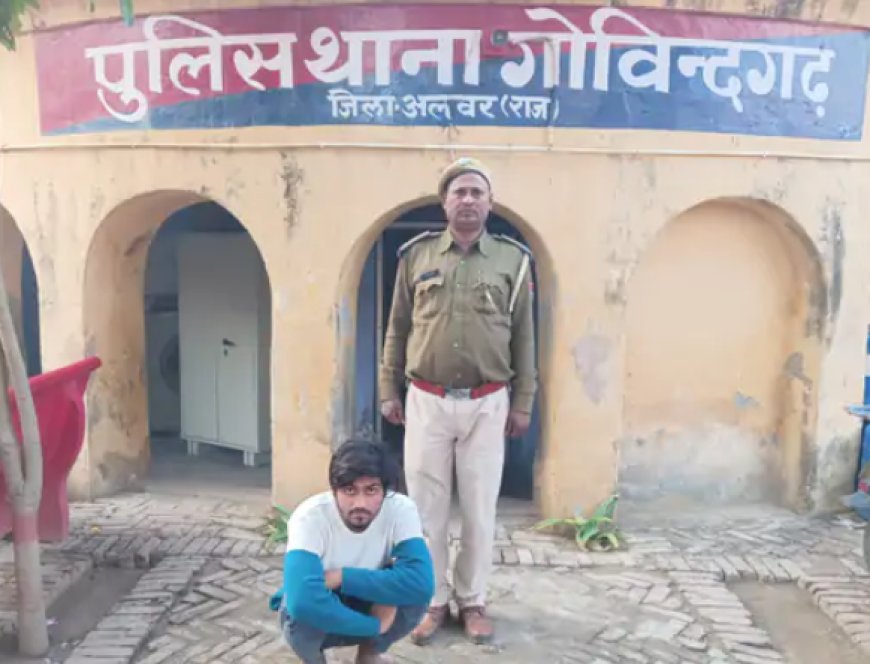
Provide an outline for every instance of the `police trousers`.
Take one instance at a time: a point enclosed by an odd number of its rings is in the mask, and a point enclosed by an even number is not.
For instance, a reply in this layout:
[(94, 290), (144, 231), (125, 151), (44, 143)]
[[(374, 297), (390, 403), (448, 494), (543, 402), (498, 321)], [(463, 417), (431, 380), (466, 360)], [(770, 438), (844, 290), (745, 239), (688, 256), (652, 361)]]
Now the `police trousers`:
[[(442, 606), (454, 597), (460, 608), (485, 605), (488, 582), (492, 567), (492, 549), (494, 544), (497, 502), (500, 490), (505, 450), (505, 430), (509, 409), (509, 394), (506, 388), (477, 399), (456, 399), (432, 394), (410, 384), (406, 398), (404, 457), (408, 493), (417, 505), (433, 560), (436, 589), (431, 605)], [(452, 587), (448, 579), (449, 547), (449, 521), (452, 498), (454, 467), (461, 520), (460, 548), (456, 559)]]

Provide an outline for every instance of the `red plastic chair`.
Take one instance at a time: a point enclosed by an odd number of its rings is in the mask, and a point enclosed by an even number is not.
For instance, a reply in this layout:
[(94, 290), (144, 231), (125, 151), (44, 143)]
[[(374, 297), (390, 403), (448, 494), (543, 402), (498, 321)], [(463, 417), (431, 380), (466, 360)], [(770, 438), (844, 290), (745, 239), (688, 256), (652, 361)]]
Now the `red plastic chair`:
[[(69, 509), (67, 493), (67, 479), (83, 445), (86, 422), (84, 396), (91, 373), (101, 365), (101, 360), (95, 356), (76, 363), (32, 377), (29, 382), (34, 401), (43, 452), (43, 487), (38, 519), (39, 537), (41, 541), (62, 541), (69, 535)], [(3, 474), (0, 468), (0, 538), (11, 532), (13, 511), (7, 495), (7, 488)], [(20, 420), (11, 389), (8, 396), (11, 402), (13, 423), (20, 443), (21, 439)]]

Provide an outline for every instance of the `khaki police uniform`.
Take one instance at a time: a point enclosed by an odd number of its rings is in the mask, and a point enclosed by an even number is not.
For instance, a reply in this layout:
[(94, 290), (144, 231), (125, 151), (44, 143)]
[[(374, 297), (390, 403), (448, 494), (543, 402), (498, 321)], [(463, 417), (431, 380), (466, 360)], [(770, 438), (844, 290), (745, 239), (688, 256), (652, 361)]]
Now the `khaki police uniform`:
[[(445, 605), (453, 593), (461, 608), (484, 605), (492, 559), (497, 503), (504, 459), (506, 420), (510, 409), (531, 413), (536, 386), (532, 283), (529, 250), (515, 240), (485, 232), (466, 254), (455, 244), (449, 230), (421, 234), (400, 248), (397, 278), (385, 342), (380, 378), (381, 399), (400, 398), (402, 385), (409, 386), (405, 406), (405, 473), (410, 497), (417, 503), (433, 557), (437, 585), (433, 606)], [(454, 593), (448, 583), (448, 526), (454, 466), (462, 521), (462, 537), (453, 580)]]

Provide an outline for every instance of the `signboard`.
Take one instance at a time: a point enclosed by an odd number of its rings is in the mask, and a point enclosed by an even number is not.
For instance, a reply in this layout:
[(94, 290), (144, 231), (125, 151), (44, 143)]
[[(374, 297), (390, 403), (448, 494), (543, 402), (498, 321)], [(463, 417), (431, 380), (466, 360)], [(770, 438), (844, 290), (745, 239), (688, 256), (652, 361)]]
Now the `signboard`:
[(36, 47), (42, 132), (49, 134), (122, 130), (361, 124), (384, 125), (486, 126), (672, 130), (847, 140), (862, 138), (868, 63), (868, 31), (858, 28), (685, 12), (610, 7), (468, 4), (464, 5), (347, 5), (272, 7), (144, 17), (128, 27), (118, 21), (82, 24), (37, 34)]

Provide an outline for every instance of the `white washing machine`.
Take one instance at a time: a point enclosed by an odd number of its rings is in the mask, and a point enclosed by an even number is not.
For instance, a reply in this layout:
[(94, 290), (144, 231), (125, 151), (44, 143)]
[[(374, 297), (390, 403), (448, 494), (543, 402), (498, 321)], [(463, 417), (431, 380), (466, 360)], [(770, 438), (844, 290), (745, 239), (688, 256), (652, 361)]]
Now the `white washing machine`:
[(179, 361), (179, 317), (177, 311), (146, 313), (147, 377), (149, 396), (149, 428), (152, 435), (176, 437), (180, 434), (180, 384)]

